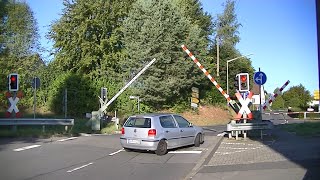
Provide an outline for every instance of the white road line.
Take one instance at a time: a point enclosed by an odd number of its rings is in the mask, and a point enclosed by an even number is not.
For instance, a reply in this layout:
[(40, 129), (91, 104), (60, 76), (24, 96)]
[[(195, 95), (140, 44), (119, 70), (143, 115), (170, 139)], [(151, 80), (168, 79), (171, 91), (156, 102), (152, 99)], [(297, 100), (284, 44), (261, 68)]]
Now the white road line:
[(58, 142), (62, 142), (70, 140), (77, 139), (79, 137), (70, 137), (72, 138), (60, 139), (62, 140), (57, 140)]
[(90, 163), (89, 163), (85, 165), (78, 167), (68, 171), (66, 172), (71, 173), (72, 172), (83, 168), (93, 164), (93, 162), (92, 162)]
[(112, 156), (125, 150), (123, 149), (121, 149), (117, 151), (110, 154), (108, 155), (111, 156)]
[(228, 133), (224, 132), (219, 134), (216, 136), (222, 137), (220, 136), (224, 136)]
[(14, 149), (13, 151), (17, 152), (25, 150), (34, 148), (42, 146), (40, 145), (30, 145), (32, 146), (28, 146), (20, 148)]
[(203, 152), (201, 151), (169, 151), (168, 154), (200, 154)]

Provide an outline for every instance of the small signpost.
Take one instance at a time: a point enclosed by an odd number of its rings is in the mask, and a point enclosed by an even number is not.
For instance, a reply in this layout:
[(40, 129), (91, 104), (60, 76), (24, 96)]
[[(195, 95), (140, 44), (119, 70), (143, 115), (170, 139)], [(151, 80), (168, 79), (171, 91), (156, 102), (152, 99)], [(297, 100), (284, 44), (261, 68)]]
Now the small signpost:
[(36, 92), (37, 90), (40, 86), (40, 79), (38, 77), (34, 77), (32, 81), (32, 86), (34, 90), (34, 100), (33, 111), (34, 117), (35, 119), (36, 105)]
[(261, 71), (260, 72), (260, 67), (259, 70), (259, 71), (254, 73), (254, 79), (253, 77), (254, 83), (257, 83), (255, 84), (259, 85), (259, 90), (260, 104), (259, 108), (260, 112), (262, 112), (261, 103), (261, 85), (265, 84), (267, 80), (267, 77), (265, 73)]
[(258, 85), (262, 85), (266, 83), (267, 79), (267, 77), (265, 73), (259, 70), (259, 72), (255, 72), (254, 75), (254, 82)]
[(199, 102), (199, 89), (195, 87), (193, 87), (191, 88), (192, 92), (191, 103), (191, 107), (196, 108), (198, 108)]

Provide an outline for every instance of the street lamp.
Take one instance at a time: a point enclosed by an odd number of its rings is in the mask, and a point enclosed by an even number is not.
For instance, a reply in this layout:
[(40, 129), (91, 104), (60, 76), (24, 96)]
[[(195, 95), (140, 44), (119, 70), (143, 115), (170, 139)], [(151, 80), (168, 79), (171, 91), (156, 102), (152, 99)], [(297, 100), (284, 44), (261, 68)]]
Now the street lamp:
[(138, 105), (137, 104), (138, 108), (138, 112), (140, 115), (140, 100), (139, 96), (131, 96), (128, 98), (133, 99), (137, 99)]
[(228, 68), (228, 63), (241, 58), (244, 57), (250, 56), (254, 54), (249, 54), (247, 55), (240, 56), (229, 60), (227, 60), (227, 93), (229, 96), (229, 87), (228, 80), (229, 82), (228, 77), (229, 73)]

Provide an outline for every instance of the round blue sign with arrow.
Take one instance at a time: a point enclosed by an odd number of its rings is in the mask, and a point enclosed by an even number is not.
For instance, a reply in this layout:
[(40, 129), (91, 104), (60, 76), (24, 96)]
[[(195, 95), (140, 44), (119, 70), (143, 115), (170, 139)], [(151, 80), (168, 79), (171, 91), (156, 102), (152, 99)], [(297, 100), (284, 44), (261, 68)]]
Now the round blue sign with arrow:
[(266, 83), (267, 77), (265, 73), (260, 71), (259, 72), (255, 72), (254, 75), (254, 82), (259, 85), (262, 85)]

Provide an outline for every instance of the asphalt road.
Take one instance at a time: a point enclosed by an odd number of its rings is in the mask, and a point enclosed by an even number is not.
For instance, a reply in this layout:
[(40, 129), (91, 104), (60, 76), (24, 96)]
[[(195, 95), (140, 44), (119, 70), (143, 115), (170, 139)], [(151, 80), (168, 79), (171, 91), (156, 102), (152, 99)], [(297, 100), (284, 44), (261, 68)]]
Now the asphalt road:
[[(320, 177), (318, 169), (319, 165), (320, 150), (319, 138), (307, 139), (279, 131), (273, 132), (273, 136), (262, 141), (258, 139), (254, 140), (240, 141), (231, 140), (223, 137), (226, 126), (212, 126), (204, 127), (206, 136), (205, 143), (198, 147), (191, 146), (172, 150), (164, 156), (158, 156), (151, 152), (136, 151), (132, 152), (127, 152), (123, 150), (119, 142), (119, 135), (103, 135), (74, 137), (70, 138), (58, 137), (49, 139), (19, 138), (0, 139), (0, 178), (5, 180), (26, 179), (38, 180), (42, 179), (51, 180), (66, 180), (73, 179), (82, 180), (109, 179), (116, 180), (131, 179), (135, 180), (150, 179), (158, 180), (169, 179), (210, 179), (306, 179), (316, 179)], [(292, 123), (301, 122), (301, 120), (285, 119), (280, 114), (264, 116), (264, 119), (269, 120), (275, 124)]]
[(9, 180), (16, 179), (30, 179), (34, 180), (47, 179), (45, 180), (70, 179), (84, 180), (91, 179), (117, 179), (121, 180), (126, 179), (151, 179), (155, 180), (172, 179), (184, 179), (188, 173), (192, 171), (197, 162), (208, 152), (208, 148), (217, 136), (207, 136), (204, 144), (199, 147), (187, 147), (173, 150), (163, 156), (158, 156), (151, 152), (127, 152), (123, 150), (119, 142), (119, 135), (102, 135), (98, 136), (81, 136), (68, 139), (64, 138), (42, 139), (23, 138), (19, 139), (0, 139), (0, 160), (1, 158), (0, 169), (1, 179)]

